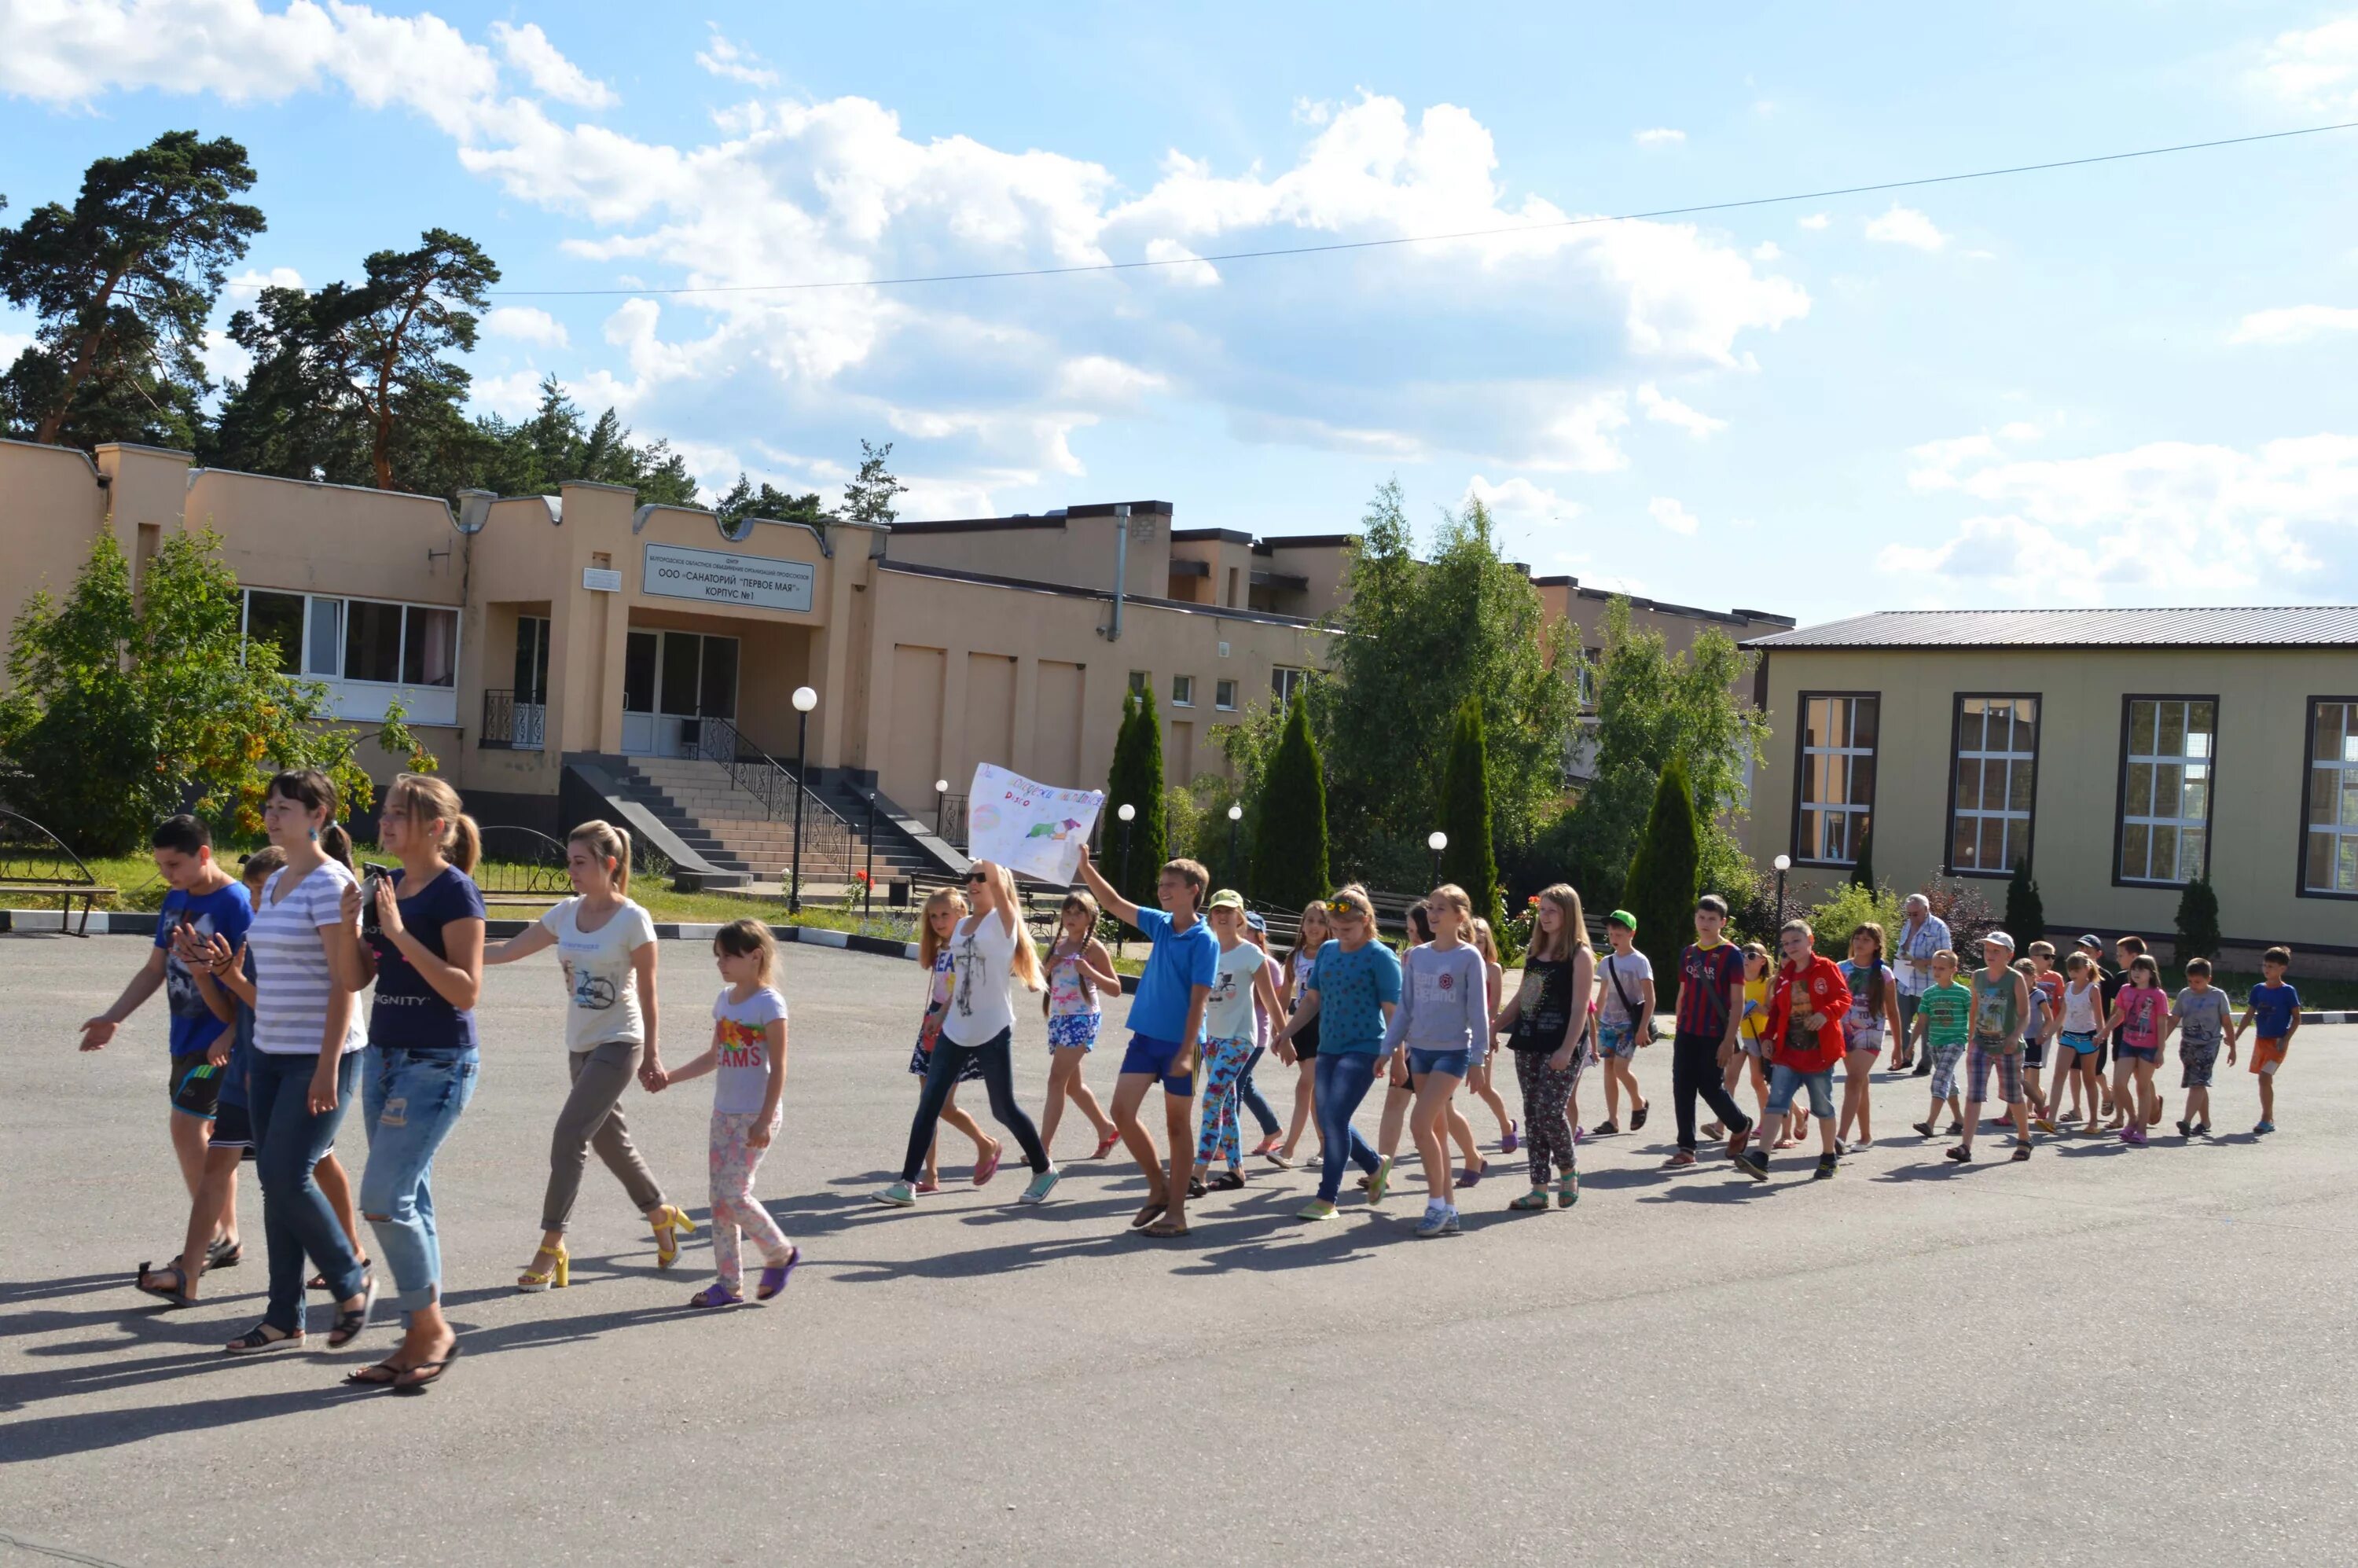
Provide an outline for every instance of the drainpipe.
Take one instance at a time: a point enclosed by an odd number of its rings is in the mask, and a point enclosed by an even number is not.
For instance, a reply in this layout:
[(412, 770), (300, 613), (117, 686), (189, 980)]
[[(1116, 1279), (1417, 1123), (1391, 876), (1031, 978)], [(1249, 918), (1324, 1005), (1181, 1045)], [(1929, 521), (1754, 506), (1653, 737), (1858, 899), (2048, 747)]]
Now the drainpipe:
[(1126, 581), (1127, 542), (1130, 531), (1130, 503), (1117, 503), (1113, 510), (1118, 527), (1117, 543), (1117, 557), (1110, 624), (1098, 630), (1108, 642), (1118, 642), (1121, 634)]

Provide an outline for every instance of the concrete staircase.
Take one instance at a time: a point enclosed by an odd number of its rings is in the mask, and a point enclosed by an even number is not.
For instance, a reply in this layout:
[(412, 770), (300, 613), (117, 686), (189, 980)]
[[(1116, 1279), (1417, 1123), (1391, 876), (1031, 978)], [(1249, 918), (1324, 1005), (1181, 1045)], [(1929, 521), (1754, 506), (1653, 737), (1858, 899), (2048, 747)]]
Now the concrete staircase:
[[(790, 795), (784, 820), (772, 820), (762, 799), (733, 783), (729, 768), (719, 762), (697, 759), (632, 757), (614, 760), (618, 781), (682, 841), (719, 870), (741, 872), (755, 881), (773, 882), (787, 875), (794, 860), (795, 834)], [(844, 809), (813, 786), (805, 806), (805, 838), (802, 873), (806, 883), (842, 884), (869, 863), (863, 815), (847, 821), (829, 813)], [(880, 830), (873, 864), (879, 883), (919, 874), (939, 875), (938, 868), (913, 848), (892, 843)]]

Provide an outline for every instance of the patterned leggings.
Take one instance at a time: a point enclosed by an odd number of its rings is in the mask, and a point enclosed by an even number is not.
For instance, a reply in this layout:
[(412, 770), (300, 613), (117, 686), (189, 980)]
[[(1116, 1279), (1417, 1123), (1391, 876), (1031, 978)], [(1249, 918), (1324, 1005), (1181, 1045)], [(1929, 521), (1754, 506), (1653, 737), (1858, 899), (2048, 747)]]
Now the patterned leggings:
[(1533, 1050), (1512, 1051), (1523, 1105), (1523, 1137), (1531, 1184), (1545, 1185), (1552, 1163), (1557, 1173), (1572, 1174), (1575, 1168), (1575, 1146), (1568, 1109), (1587, 1054), (1585, 1050), (1575, 1048), (1571, 1064), (1560, 1072), (1549, 1066), (1551, 1053)]
[(759, 1114), (714, 1112), (710, 1125), (709, 1159), (712, 1237), (718, 1282), (730, 1293), (742, 1293), (740, 1232), (751, 1238), (771, 1266), (784, 1265), (792, 1251), (778, 1224), (752, 1195), (752, 1183), (763, 1152), (748, 1145), (747, 1137), (759, 1121)]
[(1199, 1170), (1210, 1166), (1217, 1156), (1224, 1156), (1231, 1166), (1241, 1166), (1238, 1082), (1254, 1053), (1254, 1043), (1250, 1037), (1208, 1040), (1204, 1047), (1201, 1120), (1195, 1159)]

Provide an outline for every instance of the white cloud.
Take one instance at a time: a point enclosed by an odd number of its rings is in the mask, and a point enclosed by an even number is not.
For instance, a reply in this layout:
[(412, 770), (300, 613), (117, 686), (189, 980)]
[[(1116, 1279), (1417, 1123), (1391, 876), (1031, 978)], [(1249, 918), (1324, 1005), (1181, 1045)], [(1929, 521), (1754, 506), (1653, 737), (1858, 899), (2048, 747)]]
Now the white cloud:
[(1830, 225), (1830, 215), (1823, 211), (1805, 215), (1797, 220), (1798, 225), (1804, 230), (1823, 231)]
[(2263, 92), (2299, 109), (2321, 113), (2340, 113), (2358, 104), (2358, 16), (2339, 18), (2310, 29), (2288, 31), (2278, 35), (2266, 51), (2256, 77)]
[(0, 372), (4, 372), (27, 349), (33, 346), (35, 340), (30, 334), (0, 331)]
[(2260, 310), (2245, 315), (2229, 340), (2232, 343), (2284, 344), (2307, 341), (2331, 332), (2358, 330), (2358, 309), (2311, 304)]
[(1656, 522), (1667, 531), (1683, 536), (1696, 534), (1700, 521), (1676, 499), (1666, 497), (1654, 497), (1648, 503), (1648, 510)]
[(303, 287), (303, 279), (296, 268), (281, 265), (264, 270), (249, 266), (229, 278), (223, 287), (233, 297), (232, 303), (238, 305), (249, 304), (265, 287)]
[(481, 319), (481, 329), (484, 336), (515, 341), (542, 347), (561, 348), (568, 345), (569, 340), (566, 328), (546, 310), (527, 307), (500, 306), (492, 308)]
[(1617, 392), (1585, 399), (1545, 424), (1529, 460), (1533, 467), (1585, 472), (1614, 471), (1627, 467), (1629, 460), (1610, 433), (1628, 425), (1625, 395)]
[(1948, 239), (1923, 212), (1894, 203), (1885, 214), (1866, 222), (1865, 236), (1871, 241), (1903, 245), (1927, 252), (1937, 252), (1946, 245)]
[(2014, 441), (2036, 440), (2044, 434), (2043, 427), (2032, 421), (2016, 421), (2001, 426), (1997, 433), (2000, 438)]
[(1524, 526), (1569, 522), (1585, 509), (1577, 503), (1520, 476), (1495, 484), (1479, 473), (1473, 475), (1458, 503), (1460, 507), (1477, 500), (1500, 522)]
[(1090, 406), (1130, 406), (1147, 393), (1167, 389), (1168, 378), (1104, 355), (1085, 355), (1066, 362), (1060, 369), (1056, 391), (1061, 397)]
[(1672, 146), (1683, 144), (1686, 139), (1685, 133), (1680, 129), (1666, 127), (1651, 127), (1633, 132), (1633, 139), (1639, 146), (1650, 148)]
[(584, 108), (600, 109), (613, 106), (620, 100), (607, 85), (590, 76), (559, 52), (537, 24), (527, 23), (520, 27), (495, 20), (488, 29), (510, 64), (522, 70), (535, 89), (547, 97)]
[(1764, 241), (1752, 248), (1749, 254), (1751, 259), (1766, 264), (1782, 259), (1785, 254), (1773, 241)]
[(710, 38), (707, 48), (695, 55), (697, 64), (714, 76), (757, 87), (774, 86), (779, 79), (776, 71), (769, 68), (759, 55), (733, 42), (721, 34), (717, 24), (709, 24)]
[(1312, 100), (1304, 96), (1297, 96), (1293, 106), (1292, 118), (1294, 124), (1314, 127), (1324, 126), (1333, 119), (1335, 106), (1331, 102)]
[(477, 407), (513, 420), (533, 413), (539, 404), (542, 373), (528, 368), (506, 373), (473, 376), (470, 388), (471, 402)]
[(1650, 420), (1673, 425), (1699, 439), (1726, 427), (1725, 420), (1706, 415), (1676, 399), (1661, 394), (1652, 383), (1639, 385), (1637, 400)]
[[(221, 330), (207, 330), (197, 351), (206, 376), (216, 384), (243, 379), (251, 368), (253, 361), (250, 353)], [(5, 337), (0, 337), (0, 368), (15, 358), (8, 351)]]
[(1146, 260), (1167, 265), (1158, 267), (1158, 275), (1171, 282), (1190, 287), (1214, 287), (1222, 281), (1217, 267), (1197, 258), (1193, 251), (1173, 240), (1158, 237), (1148, 242), (1144, 254)]

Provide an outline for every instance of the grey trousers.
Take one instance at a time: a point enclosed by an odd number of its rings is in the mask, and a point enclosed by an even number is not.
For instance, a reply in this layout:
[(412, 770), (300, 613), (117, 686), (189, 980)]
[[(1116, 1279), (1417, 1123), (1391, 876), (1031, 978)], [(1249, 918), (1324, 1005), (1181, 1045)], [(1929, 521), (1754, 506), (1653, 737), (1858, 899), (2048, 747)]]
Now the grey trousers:
[(544, 1202), (543, 1228), (550, 1233), (566, 1231), (577, 1198), (589, 1150), (593, 1149), (624, 1186), (634, 1207), (643, 1213), (665, 1202), (661, 1189), (632, 1141), (619, 1100), (633, 1081), (644, 1049), (639, 1042), (621, 1041), (603, 1044), (585, 1052), (567, 1052), (572, 1087), (558, 1118), (552, 1139), (549, 1179)]

